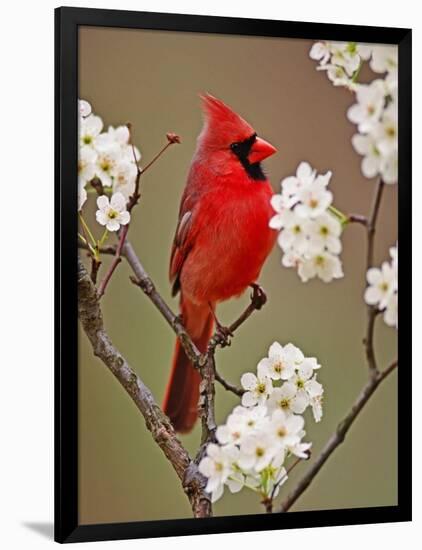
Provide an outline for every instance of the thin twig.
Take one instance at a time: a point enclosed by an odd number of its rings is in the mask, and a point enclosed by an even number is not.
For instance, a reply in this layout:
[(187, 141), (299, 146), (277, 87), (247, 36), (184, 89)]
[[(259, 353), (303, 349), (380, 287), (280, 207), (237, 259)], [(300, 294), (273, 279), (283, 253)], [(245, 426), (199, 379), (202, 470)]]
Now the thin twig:
[(96, 285), (98, 272), (102, 262), (95, 257), (92, 253), (88, 253), (91, 257), (91, 271), (90, 276), (93, 283)]
[(182, 483), (183, 488), (189, 499), (195, 517), (208, 517), (213, 514), (209, 496), (205, 491), (205, 479), (199, 472), (197, 466), (191, 459), (188, 453), (179, 440), (171, 423), (155, 401), (152, 394), (111, 341), (104, 327), (102, 314), (96, 290), (82, 262), (78, 258), (78, 314), (84, 330), (91, 343), (94, 353), (112, 373), (133, 401), (145, 420), (146, 426), (172, 466)]
[(253, 290), (250, 299), (250, 303), (236, 320), (228, 327), (218, 327), (215, 333), (211, 339), (208, 346), (208, 353), (213, 353), (217, 346), (225, 347), (230, 344), (230, 338), (239, 327), (256, 311), (260, 310), (265, 305), (267, 298), (263, 289), (258, 284), (254, 283), (250, 285)]
[(310, 456), (310, 452), (308, 452), (308, 458), (303, 458), (297, 457), (293, 463), (287, 468), (284, 476), (274, 485), (270, 496), (265, 498), (262, 502), (266, 509), (266, 513), (273, 513), (273, 508), (274, 500), (277, 489), (288, 477), (290, 473), (294, 470), (297, 465), (305, 460), (309, 460)]
[(215, 378), (226, 390), (231, 392), (240, 397), (244, 394), (246, 390), (239, 386), (237, 386), (227, 381), (219, 374), (217, 370), (215, 372)]
[(368, 225), (368, 221), (367, 217), (364, 216), (359, 214), (349, 214), (347, 218), (347, 221), (351, 223), (357, 223), (362, 225), (365, 227), (369, 226)]
[[(117, 245), (103, 245), (105, 246), (100, 246), (99, 245), (98, 250), (100, 254), (111, 255), (115, 255), (117, 249)], [(89, 245), (80, 241), (78, 243), (78, 248), (81, 249), (85, 250), (90, 251)]]
[(374, 195), (370, 213), (367, 226), (368, 230), (367, 257), (366, 265), (368, 270), (373, 265), (374, 247), (374, 241), (376, 224), (380, 207), (382, 195), (383, 190), (385, 185), (383, 180), (379, 177)]
[(136, 157), (135, 148), (133, 144), (132, 135), (132, 126), (129, 122), (127, 126), (129, 130), (129, 143), (132, 147), (134, 159), (135, 164), (137, 168), (137, 174), (135, 182), (135, 187), (133, 195), (129, 199), (127, 207), (127, 211), (131, 212), (132, 208), (137, 204), (141, 196), (140, 191), (140, 178), (161, 156), (172, 144), (181, 144), (181, 138), (176, 134), (170, 132), (166, 134), (167, 142), (166, 144), (153, 158), (144, 168), (140, 168)]
[(107, 286), (114, 272), (118, 265), (121, 261), (121, 255), (124, 244), (129, 228), (129, 224), (124, 226), (120, 231), (119, 236), (119, 241), (115, 253), (114, 257), (105, 275), (98, 288), (98, 295), (100, 299), (104, 294)]
[(279, 510), (281, 512), (287, 512), (309, 486), (317, 474), (328, 459), (335, 450), (344, 440), (349, 430), (357, 417), (380, 384), (384, 380), (397, 368), (398, 363), (395, 360), (391, 365), (382, 372), (378, 372), (372, 377), (368, 381), (345, 417), (338, 425), (334, 433), (329, 439), (314, 463), (310, 467), (302, 478), (292, 492), (283, 502)]
[[(383, 180), (379, 177), (374, 195), (370, 213), (367, 225), (367, 253), (365, 277), (368, 270), (373, 266), (374, 256), (374, 245), (376, 224), (380, 207), (384, 184)], [(369, 369), (371, 376), (375, 376), (378, 369), (373, 342), (374, 336), (374, 328), (377, 311), (373, 306), (367, 305), (367, 317), (366, 330), (363, 342), (364, 342), (366, 356)]]

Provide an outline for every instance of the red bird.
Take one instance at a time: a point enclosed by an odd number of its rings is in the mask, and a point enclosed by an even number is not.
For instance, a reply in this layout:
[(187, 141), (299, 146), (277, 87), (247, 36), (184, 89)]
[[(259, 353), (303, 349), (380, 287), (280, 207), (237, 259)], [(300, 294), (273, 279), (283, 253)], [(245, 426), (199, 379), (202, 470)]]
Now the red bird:
[[(173, 283), (172, 295), (181, 294), (180, 305), (182, 320), (187, 331), (200, 351), (205, 352), (213, 330), (216, 304), (241, 294), (257, 280), (264, 262), (271, 250), (276, 238), (276, 232), (269, 228), (269, 221), (274, 213), (269, 201), (274, 193), (259, 163), (277, 151), (272, 145), (258, 137), (254, 129), (242, 118), (221, 101), (211, 96), (202, 97), (205, 120), (191, 165), (186, 186), (181, 201), (178, 224), (172, 248), (170, 264), (170, 279)], [(184, 433), (191, 430), (197, 418), (200, 376), (188, 359), (178, 339), (174, 353), (172, 369), (164, 400), (163, 408), (178, 432)]]

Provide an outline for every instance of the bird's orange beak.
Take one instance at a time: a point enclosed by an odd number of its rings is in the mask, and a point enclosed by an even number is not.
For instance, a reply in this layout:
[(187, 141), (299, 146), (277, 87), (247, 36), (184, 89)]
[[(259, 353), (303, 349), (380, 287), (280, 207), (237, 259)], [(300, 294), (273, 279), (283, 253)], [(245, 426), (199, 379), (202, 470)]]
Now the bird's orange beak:
[(258, 137), (257, 138), (252, 147), (248, 156), (248, 159), (251, 164), (259, 163), (268, 157), (274, 154), (278, 150), (268, 142)]

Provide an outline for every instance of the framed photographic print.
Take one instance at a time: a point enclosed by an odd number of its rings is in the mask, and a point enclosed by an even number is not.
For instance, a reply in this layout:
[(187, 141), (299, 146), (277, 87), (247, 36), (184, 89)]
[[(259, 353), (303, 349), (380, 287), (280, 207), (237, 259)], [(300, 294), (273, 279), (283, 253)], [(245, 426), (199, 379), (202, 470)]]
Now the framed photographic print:
[[(411, 520), (411, 118), (411, 30), (71, 8), (58, 8), (56, 15), (56, 426), (55, 522), (57, 542), (69, 542)], [(400, 282), (400, 326), (398, 331), (398, 278)]]

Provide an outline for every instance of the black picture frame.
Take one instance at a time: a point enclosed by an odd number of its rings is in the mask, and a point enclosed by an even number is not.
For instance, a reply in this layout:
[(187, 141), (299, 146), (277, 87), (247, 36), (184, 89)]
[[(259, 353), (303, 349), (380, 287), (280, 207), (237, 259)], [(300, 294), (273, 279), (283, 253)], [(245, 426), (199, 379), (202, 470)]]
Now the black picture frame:
[[(411, 29), (406, 29), (245, 19), (62, 7), (55, 10), (55, 298), (55, 540), (59, 542), (74, 542), (246, 531), (407, 521), (411, 520), (411, 200)], [(88, 525), (80, 525), (78, 521), (78, 427), (77, 394), (78, 383), (77, 364), (77, 215), (77, 119), (78, 75), (78, 26), (115, 27), (205, 33), (338, 40), (397, 44), (399, 49), (399, 185), (400, 295), (400, 328), (398, 335), (400, 361), (403, 365), (399, 372), (398, 385), (399, 419), (398, 448), (398, 506), (287, 513), (281, 519), (279, 514), (272, 514)]]

